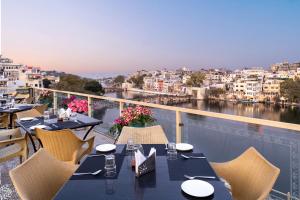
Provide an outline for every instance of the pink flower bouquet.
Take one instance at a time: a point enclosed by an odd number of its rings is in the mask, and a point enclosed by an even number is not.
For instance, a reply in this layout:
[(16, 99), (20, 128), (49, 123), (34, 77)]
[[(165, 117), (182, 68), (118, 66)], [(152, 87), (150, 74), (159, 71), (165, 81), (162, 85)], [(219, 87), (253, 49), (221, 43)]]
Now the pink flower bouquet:
[(110, 130), (112, 132), (116, 132), (116, 131), (120, 132), (124, 126), (144, 127), (148, 125), (149, 125), (153, 124), (155, 120), (152, 116), (152, 111), (148, 108), (141, 106), (138, 106), (134, 107), (129, 107), (123, 110), (121, 116), (118, 118), (114, 120), (114, 124)]
[(68, 108), (69, 108), (73, 111), (71, 112), (84, 113), (88, 112), (88, 102), (87, 100), (73, 99), (72, 101), (67, 104)]

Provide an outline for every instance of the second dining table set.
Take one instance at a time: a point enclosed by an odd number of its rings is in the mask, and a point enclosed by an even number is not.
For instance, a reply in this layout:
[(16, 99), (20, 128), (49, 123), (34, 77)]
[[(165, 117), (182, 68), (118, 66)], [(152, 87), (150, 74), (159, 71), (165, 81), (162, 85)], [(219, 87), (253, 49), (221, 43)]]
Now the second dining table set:
[(102, 121), (85, 115), (77, 113), (72, 117), (66, 120), (64, 119), (59, 119), (57, 113), (56, 115), (54, 111), (51, 112), (46, 114), (46, 115), (38, 117), (26, 117), (16, 120), (16, 124), (20, 126), (23, 130), (25, 130), (29, 137), (32, 143), (33, 148), (36, 153), (37, 149), (32, 137), (35, 133), (35, 128), (39, 128), (52, 131), (58, 130), (69, 129), (75, 129), (84, 128), (88, 127), (88, 128), (83, 138), (84, 141), (88, 136), (92, 129), (97, 125), (101, 124), (103, 122)]
[[(55, 196), (54, 200), (81, 199), (90, 200), (94, 199), (127, 200), (142, 199), (146, 200), (161, 199), (205, 199), (228, 200), (232, 199), (230, 192), (214, 171), (207, 159), (203, 153), (193, 151), (194, 147), (190, 144), (182, 143), (177, 144), (173, 143), (163, 144), (133, 144), (132, 140), (128, 140), (127, 144), (105, 144), (97, 145), (94, 151), (88, 155), (68, 181), (64, 185)], [(155, 151), (155, 169), (138, 177), (135, 168), (137, 161), (137, 152), (147, 155), (154, 149)]]

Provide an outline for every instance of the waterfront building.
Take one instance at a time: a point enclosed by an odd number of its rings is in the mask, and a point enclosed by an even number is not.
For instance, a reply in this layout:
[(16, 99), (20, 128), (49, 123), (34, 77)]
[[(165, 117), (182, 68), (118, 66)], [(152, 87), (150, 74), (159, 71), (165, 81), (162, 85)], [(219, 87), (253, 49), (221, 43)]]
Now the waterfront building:
[(247, 99), (251, 99), (254, 100), (258, 98), (262, 91), (262, 85), (261, 81), (260, 81), (248, 80), (250, 81), (246, 81), (246, 84), (245, 95)]
[(245, 93), (246, 89), (246, 83), (244, 82), (237, 81), (239, 82), (234, 82), (233, 85), (233, 91), (236, 92), (241, 92)]
[(267, 97), (271, 99), (275, 97), (280, 95), (280, 83), (284, 81), (282, 80), (273, 79), (269, 79), (267, 80), (263, 83), (263, 95), (264, 93), (265, 97)]

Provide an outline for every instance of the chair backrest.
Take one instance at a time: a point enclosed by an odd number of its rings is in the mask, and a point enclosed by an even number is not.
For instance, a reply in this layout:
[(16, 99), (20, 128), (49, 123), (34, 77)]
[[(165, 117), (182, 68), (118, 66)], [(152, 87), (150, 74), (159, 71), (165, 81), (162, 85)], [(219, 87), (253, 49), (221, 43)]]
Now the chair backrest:
[(36, 109), (39, 113), (43, 115), (44, 114), (44, 110), (45, 112), (48, 108), (48, 105), (46, 104), (40, 104), (42, 105), (38, 105), (33, 108)]
[(69, 129), (53, 131), (49, 131), (41, 129), (36, 129), (36, 134), (37, 138), (42, 142), (43, 148), (47, 150), (52, 155), (57, 159), (63, 161), (72, 161), (74, 158), (74, 152), (80, 148), (81, 148), (82, 143), (80, 139), (70, 130)]
[(118, 144), (126, 144), (129, 138), (133, 139), (134, 143), (141, 144), (164, 144), (168, 143), (168, 140), (161, 126), (159, 125), (155, 125), (157, 126), (146, 127), (140, 128), (124, 126), (122, 130), (120, 135), (117, 141)]
[(12, 181), (18, 193), (22, 200), (48, 200), (52, 199), (57, 192), (69, 178), (72, 175), (76, 168), (76, 166), (65, 163), (56, 159), (48, 153), (43, 149), (40, 149), (39, 151), (32, 156), (22, 164), (17, 167), (9, 172)]
[(35, 109), (32, 109), (30, 110), (19, 112), (16, 113), (18, 119), (20, 119), (26, 117), (41, 117), (42, 115), (40, 112)]
[(34, 102), (34, 98), (33, 97), (29, 97), (25, 99), (25, 102), (28, 104), (32, 104)]
[(232, 169), (229, 174), (225, 177), (232, 187), (232, 193), (236, 199), (253, 199), (262, 200), (266, 199), (274, 184), (280, 172), (280, 170), (269, 162), (254, 148), (250, 147), (241, 155), (232, 161), (228, 162), (228, 167)]

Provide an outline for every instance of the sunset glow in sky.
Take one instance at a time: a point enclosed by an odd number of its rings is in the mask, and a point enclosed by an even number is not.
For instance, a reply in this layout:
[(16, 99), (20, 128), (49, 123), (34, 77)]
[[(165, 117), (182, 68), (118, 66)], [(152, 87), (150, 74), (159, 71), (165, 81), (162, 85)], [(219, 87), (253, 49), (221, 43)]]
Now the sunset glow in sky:
[(267, 68), (270, 64), (286, 60), (290, 62), (300, 61), (300, 0), (238, 0), (191, 0), (187, 1), (181, 0), (21, 0), (2, 0), (1, 18), (2, 32), (1, 36), (2, 42), (1, 50), (3, 55), (12, 59), (18, 63), (39, 66), (45, 69), (54, 69), (73, 73), (90, 72), (117, 73), (129, 72), (141, 69), (178, 68), (184, 66), (194, 69), (205, 67), (220, 67), (235, 68), (261, 66)]

